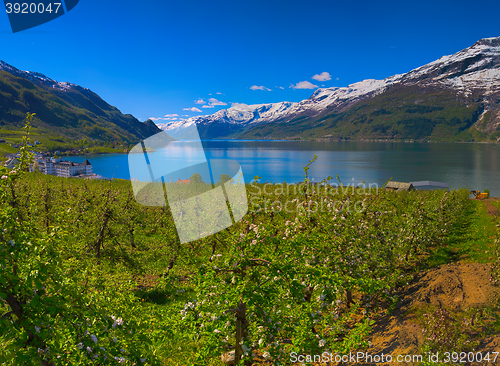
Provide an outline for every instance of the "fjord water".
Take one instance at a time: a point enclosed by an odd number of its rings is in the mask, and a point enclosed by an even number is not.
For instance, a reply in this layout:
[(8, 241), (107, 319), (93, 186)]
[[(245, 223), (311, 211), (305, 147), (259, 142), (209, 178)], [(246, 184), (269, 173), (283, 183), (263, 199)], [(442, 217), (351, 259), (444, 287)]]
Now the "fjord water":
[[(241, 165), (247, 183), (257, 175), (262, 177), (261, 182), (281, 182), (296, 183), (304, 180), (304, 167), (315, 154), (319, 157), (311, 166), (308, 177), (317, 182), (331, 175), (335, 180), (338, 173), (343, 184), (373, 183), (381, 186), (390, 179), (405, 182), (429, 180), (448, 183), (452, 189), (462, 187), (479, 190), (489, 189), (492, 196), (500, 196), (500, 145), (494, 144), (462, 143), (413, 143), (391, 142), (321, 142), (299, 141), (212, 140), (202, 141), (207, 159), (236, 159)], [(127, 154), (76, 156), (67, 159), (76, 162), (82, 162), (87, 158), (92, 164), (93, 172), (106, 177), (130, 179)], [(179, 149), (174, 162), (188, 150), (192, 154), (188, 141), (179, 141), (172, 143)], [(162, 154), (161, 150), (152, 154)]]

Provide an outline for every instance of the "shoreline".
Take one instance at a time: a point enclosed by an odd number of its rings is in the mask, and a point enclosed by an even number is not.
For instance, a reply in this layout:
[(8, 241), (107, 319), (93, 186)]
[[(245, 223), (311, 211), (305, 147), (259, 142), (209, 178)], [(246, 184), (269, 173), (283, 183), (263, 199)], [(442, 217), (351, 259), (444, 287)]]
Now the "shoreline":
[(475, 143), (482, 144), (500, 144), (500, 141), (449, 141), (427, 140), (410, 140), (388, 139), (340, 139), (322, 138), (300, 139), (271, 139), (273, 138), (265, 139), (230, 139), (224, 138), (226, 139), (221, 139), (201, 140), (204, 141), (271, 141), (294, 142), (382, 142), (386, 143), (390, 142), (395, 143), (452, 143), (475, 144)]
[[(500, 145), (500, 141), (447, 141), (425, 140), (409, 140), (387, 139), (339, 139), (323, 138), (301, 139), (295, 139), (291, 138), (287, 139), (270, 138), (266, 139), (261, 139), (223, 138), (219, 139), (215, 138), (216, 139), (204, 139), (199, 141), (219, 141), (242, 142), (364, 142), (387, 143), (409, 143), (407, 144), (419, 143), (423, 144), (427, 143), (432, 144), (436, 143), (465, 144), (483, 144)], [(66, 154), (61, 152), (59, 155), (60, 158), (67, 157), (98, 155), (128, 154), (132, 152), (130, 151), (117, 150), (119, 151), (101, 151), (89, 153)], [(19, 153), (19, 149), (18, 151), (9, 153), (3, 153), (0, 157), (7, 158), (13, 157)], [(35, 152), (37, 153), (50, 154), (50, 152)], [(156, 150), (146, 151), (149, 152), (156, 152)]]

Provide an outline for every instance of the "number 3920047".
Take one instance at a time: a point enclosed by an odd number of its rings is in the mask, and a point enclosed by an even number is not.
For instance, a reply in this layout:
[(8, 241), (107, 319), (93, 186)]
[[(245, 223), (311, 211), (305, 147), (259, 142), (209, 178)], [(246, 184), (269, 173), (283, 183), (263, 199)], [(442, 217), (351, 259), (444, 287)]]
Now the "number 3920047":
[(13, 13), (29, 14), (49, 12), (47, 13), (58, 13), (62, 4), (63, 3), (49, 3), (47, 6), (43, 3), (6, 3), (6, 11), (8, 14)]

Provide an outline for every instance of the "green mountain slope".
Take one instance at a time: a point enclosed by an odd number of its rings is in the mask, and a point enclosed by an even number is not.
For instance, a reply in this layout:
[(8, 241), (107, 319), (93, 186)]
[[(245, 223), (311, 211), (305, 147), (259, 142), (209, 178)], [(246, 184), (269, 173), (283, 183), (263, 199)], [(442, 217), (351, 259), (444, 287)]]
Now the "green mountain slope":
[(482, 132), (474, 125), (479, 119), (483, 110), (477, 96), (459, 97), (454, 93), (446, 89), (425, 90), (416, 86), (392, 87), (382, 94), (362, 101), (342, 112), (335, 112), (327, 111), (313, 118), (302, 117), (293, 119), (288, 122), (272, 123), (256, 126), (242, 133), (239, 137), (247, 139), (261, 138), (300, 139), (318, 138), (341, 139), (400, 139), (446, 141), (482, 141), (498, 137), (499, 133), (495, 131), (490, 133)]
[(23, 126), (26, 112), (36, 113), (36, 117), (33, 123), (33, 134), (43, 139), (62, 143), (85, 139), (90, 143), (116, 143), (122, 145), (127, 145), (135, 143), (160, 131), (153, 121), (141, 122), (131, 115), (122, 114), (117, 108), (111, 106), (90, 90), (74, 85), (66, 90), (62, 90), (35, 83), (22, 77), (16, 76), (6, 71), (0, 71), (0, 137), (10, 139), (15, 142), (16, 134)]

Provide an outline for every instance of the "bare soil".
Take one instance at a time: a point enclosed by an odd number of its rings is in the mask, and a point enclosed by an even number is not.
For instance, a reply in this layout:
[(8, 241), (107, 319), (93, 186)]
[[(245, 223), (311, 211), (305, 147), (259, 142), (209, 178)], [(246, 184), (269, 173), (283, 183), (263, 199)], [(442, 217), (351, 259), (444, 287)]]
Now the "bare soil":
[(492, 197), (484, 200), (482, 200), (484, 204), (488, 214), (491, 216), (493, 216), (496, 218), (498, 218), (499, 214), (499, 210), (491, 203), (499, 200), (500, 199), (496, 197)]
[[(424, 339), (420, 328), (414, 314), (419, 308), (425, 308), (431, 305), (462, 311), (470, 307), (482, 307), (491, 305), (497, 301), (500, 294), (500, 288), (491, 285), (490, 278), (490, 268), (488, 264), (470, 263), (455, 263), (441, 266), (421, 273), (400, 294), (401, 300), (392, 313), (378, 320), (374, 326), (370, 335), (371, 347), (365, 351), (372, 355), (390, 354), (395, 360), (398, 355), (418, 355)], [(500, 335), (489, 337), (481, 342), (480, 346), (476, 351), (500, 351)], [(375, 363), (339, 363), (339, 365), (375, 365)], [(415, 365), (411, 362), (405, 362), (404, 365)], [(484, 361), (481, 365), (490, 365)], [(376, 363), (380, 365), (384, 363)]]

